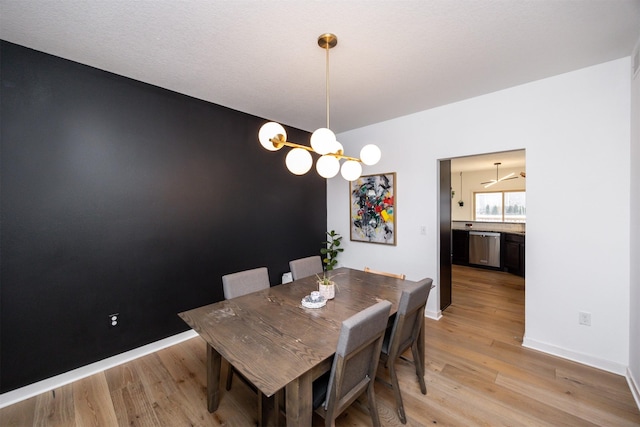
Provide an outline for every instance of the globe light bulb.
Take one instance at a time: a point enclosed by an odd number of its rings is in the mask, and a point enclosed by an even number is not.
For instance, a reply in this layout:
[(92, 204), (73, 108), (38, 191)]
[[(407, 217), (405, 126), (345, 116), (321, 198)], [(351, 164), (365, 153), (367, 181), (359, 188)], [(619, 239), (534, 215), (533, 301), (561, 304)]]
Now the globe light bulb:
[(344, 148), (342, 144), (340, 142), (336, 141), (334, 147), (334, 148), (331, 152), (333, 153), (344, 154)]
[(316, 169), (319, 175), (326, 179), (332, 178), (337, 175), (340, 169), (340, 165), (339, 161), (336, 157), (329, 155), (323, 155), (317, 160), (316, 165)]
[(353, 160), (349, 160), (344, 162), (341, 168), (341, 174), (344, 179), (348, 181), (354, 181), (360, 177), (362, 173), (362, 167), (360, 163)]
[(381, 150), (376, 145), (372, 144), (368, 144), (362, 148), (360, 153), (360, 157), (363, 163), (367, 165), (374, 165), (380, 161), (381, 155)]
[(276, 147), (270, 140), (272, 138), (282, 139), (286, 142), (287, 136), (286, 132), (283, 126), (278, 123), (274, 122), (267, 122), (260, 128), (258, 136), (259, 141), (264, 148), (270, 151), (276, 151), (282, 148), (283, 146)]
[(285, 161), (286, 165), (290, 172), (296, 175), (303, 175), (309, 171), (313, 163), (312, 158), (310, 154), (307, 150), (300, 148), (295, 148), (290, 150), (286, 157)]
[(330, 129), (326, 128), (320, 128), (312, 133), (310, 140), (311, 146), (315, 152), (321, 155), (321, 156), (330, 153), (332, 153), (335, 146), (336, 141), (336, 137), (334, 133)]

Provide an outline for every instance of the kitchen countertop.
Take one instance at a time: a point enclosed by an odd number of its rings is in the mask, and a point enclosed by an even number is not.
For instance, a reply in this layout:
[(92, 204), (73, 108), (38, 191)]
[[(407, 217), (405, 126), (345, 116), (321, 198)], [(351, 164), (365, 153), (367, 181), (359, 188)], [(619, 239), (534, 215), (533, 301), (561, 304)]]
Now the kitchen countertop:
[(526, 231), (526, 223), (498, 222), (472, 221), (472, 220), (458, 220), (450, 222), (452, 229), (456, 230), (477, 231), (509, 233), (520, 235), (525, 235)]
[[(526, 234), (526, 230), (516, 229), (508, 229), (513, 225), (506, 223), (484, 223), (480, 224), (476, 223), (471, 227), (465, 226), (465, 222), (463, 220), (462, 224), (452, 224), (452, 230), (474, 231), (477, 232), (487, 232), (502, 233), (520, 235), (524, 236)], [(523, 227), (519, 223), (516, 227)]]
[(466, 228), (462, 229), (458, 228), (455, 228), (451, 230), (466, 231), (485, 232), (489, 232), (505, 234), (525, 235), (527, 233), (524, 231), (518, 231), (500, 230), (486, 229)]

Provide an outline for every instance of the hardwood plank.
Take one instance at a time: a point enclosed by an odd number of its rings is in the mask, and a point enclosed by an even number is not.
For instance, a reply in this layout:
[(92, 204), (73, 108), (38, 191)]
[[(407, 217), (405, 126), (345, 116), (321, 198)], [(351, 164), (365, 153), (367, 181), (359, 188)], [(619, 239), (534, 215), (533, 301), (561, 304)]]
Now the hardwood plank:
[(34, 419), (36, 408), (36, 401), (39, 396), (36, 396), (16, 403), (0, 410), (0, 426), (30, 426), (34, 425)]
[(75, 425), (75, 408), (73, 394), (73, 384), (67, 384), (67, 385), (57, 388), (48, 393), (42, 393), (36, 397), (36, 402), (35, 415), (33, 425), (38, 426), (42, 425), (67, 426)]
[(137, 372), (134, 368), (135, 365), (131, 363), (120, 365), (105, 371), (105, 377), (110, 390), (113, 391), (127, 387), (130, 384), (139, 382), (140, 378)]
[[(170, 377), (165, 380), (169, 381), (173, 381), (177, 387), (175, 394), (175, 398), (185, 402), (184, 406), (188, 407), (192, 413), (198, 413), (202, 405), (207, 406), (206, 383), (206, 366), (189, 351), (177, 352), (171, 348), (167, 348), (157, 353), (158, 356)], [(199, 422), (203, 421), (201, 416)]]
[(118, 425), (124, 425), (146, 427), (144, 426), (152, 427), (160, 425), (159, 421), (153, 409), (153, 405), (146, 393), (144, 387), (140, 381), (134, 383), (130, 383), (125, 387), (114, 390), (110, 393), (118, 420)]
[[(442, 411), (439, 417), (434, 418), (434, 424), (442, 425), (477, 426), (506, 426), (515, 425), (510, 416), (511, 412), (502, 410), (492, 401), (488, 399), (483, 399), (481, 395), (474, 392), (465, 386), (461, 386), (456, 380), (438, 375), (437, 381), (431, 381), (427, 384), (429, 397), (426, 402), (429, 408), (437, 405)], [(405, 409), (409, 405), (415, 408), (415, 404), (408, 394), (407, 398), (403, 392), (403, 397), (406, 402)]]
[(528, 396), (540, 402), (555, 408), (561, 409), (566, 413), (601, 426), (638, 426), (640, 422), (640, 415), (630, 407), (628, 413), (619, 410), (611, 406), (604, 399), (588, 401), (577, 389), (570, 387), (563, 387), (559, 384), (537, 378), (530, 377), (525, 381), (505, 376), (499, 374), (496, 383), (514, 392)]
[[(170, 413), (163, 414), (163, 421), (160, 425), (200, 425), (204, 426), (231, 425), (245, 426), (257, 424), (257, 395), (243, 381), (234, 381), (231, 392), (222, 394), (221, 404), (216, 412), (210, 414), (207, 409), (206, 381), (206, 343), (198, 337), (172, 347), (163, 350), (157, 353), (165, 372), (170, 376), (165, 380), (176, 382), (177, 391), (168, 397), (175, 406)], [(223, 364), (221, 372), (221, 382), (226, 376), (227, 364)], [(178, 420), (176, 415), (184, 417), (190, 421), (186, 424)], [(184, 362), (185, 366), (179, 366)]]
[(578, 365), (568, 368), (564, 367), (556, 369), (556, 378), (560, 381), (568, 381), (574, 384), (578, 384), (583, 387), (589, 392), (597, 396), (603, 395), (612, 400), (622, 403), (627, 407), (633, 407), (635, 403), (631, 394), (626, 392), (627, 384), (626, 378), (621, 376), (604, 371), (595, 369), (586, 371)]
[(511, 424), (540, 426), (544, 425), (555, 426), (596, 425), (590, 423), (583, 419), (538, 401), (525, 394), (513, 393), (513, 391), (498, 384), (494, 381), (488, 381), (477, 375), (456, 368), (449, 365), (443, 374), (455, 384), (463, 383), (468, 394), (467, 405), (474, 407), (478, 405), (484, 407), (491, 404), (495, 413), (506, 413)]
[[(189, 424), (197, 425), (212, 419), (211, 414), (207, 411), (206, 396), (201, 385), (191, 383), (190, 388), (197, 399), (190, 399), (180, 391), (180, 384), (175, 381), (157, 353), (132, 361), (148, 396), (155, 405), (167, 405), (167, 410), (159, 414), (160, 423), (164, 425), (172, 425), (186, 419)], [(201, 367), (206, 370), (206, 364)], [(196, 390), (201, 392), (196, 394)], [(204, 406), (205, 411), (201, 411)]]
[(76, 424), (89, 427), (93, 426), (97, 427), (111, 425), (118, 425), (117, 418), (104, 373), (100, 373), (77, 381), (73, 383), (73, 394)]
[(204, 389), (207, 385), (206, 378), (202, 369), (202, 364), (204, 360), (198, 358), (189, 348), (185, 346), (185, 351), (177, 352), (170, 347), (157, 352), (160, 360), (180, 389), (185, 384), (195, 383)]

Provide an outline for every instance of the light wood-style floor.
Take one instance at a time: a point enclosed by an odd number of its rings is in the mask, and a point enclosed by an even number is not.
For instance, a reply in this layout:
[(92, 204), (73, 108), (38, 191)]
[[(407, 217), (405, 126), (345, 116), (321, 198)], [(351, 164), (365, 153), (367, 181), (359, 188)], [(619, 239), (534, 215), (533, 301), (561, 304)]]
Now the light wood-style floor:
[[(441, 425), (448, 426), (640, 426), (640, 414), (627, 385), (625, 378), (521, 347), (524, 324), (524, 280), (510, 274), (454, 266), (453, 302), (440, 321), (425, 319), (426, 335), (426, 376), (428, 395), (421, 395), (412, 365), (403, 361), (399, 363), (399, 375), (409, 426)], [(205, 344), (199, 337), (0, 410), (0, 426), (250, 426), (256, 424), (257, 399), (242, 381), (235, 381), (231, 391), (223, 393), (219, 410), (212, 414), (206, 411)], [(399, 426), (392, 393), (382, 382), (376, 382), (377, 401), (382, 424), (386, 426)], [(354, 405), (336, 421), (338, 426), (370, 425), (370, 417), (360, 406)], [(323, 419), (314, 418), (314, 425), (322, 425)], [(379, 375), (387, 375), (382, 366)]]

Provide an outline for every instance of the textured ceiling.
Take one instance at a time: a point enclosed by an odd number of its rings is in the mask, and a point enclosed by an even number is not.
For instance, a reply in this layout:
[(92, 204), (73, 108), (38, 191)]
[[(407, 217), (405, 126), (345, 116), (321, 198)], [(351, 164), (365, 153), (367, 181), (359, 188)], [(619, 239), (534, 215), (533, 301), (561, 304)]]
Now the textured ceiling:
[(630, 55), (640, 35), (640, 0), (518, 0), (320, 1), (188, 1), (166, 0), (144, 1), (0, 0), (0, 35), (2, 39), (202, 99), (310, 131), (326, 124), (325, 93), (325, 52), (316, 45), (318, 35), (331, 31), (339, 37), (338, 46), (330, 52), (331, 129), (340, 132)]

